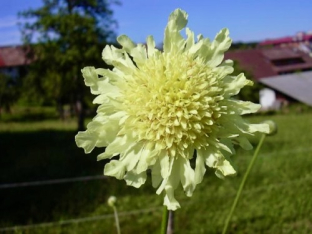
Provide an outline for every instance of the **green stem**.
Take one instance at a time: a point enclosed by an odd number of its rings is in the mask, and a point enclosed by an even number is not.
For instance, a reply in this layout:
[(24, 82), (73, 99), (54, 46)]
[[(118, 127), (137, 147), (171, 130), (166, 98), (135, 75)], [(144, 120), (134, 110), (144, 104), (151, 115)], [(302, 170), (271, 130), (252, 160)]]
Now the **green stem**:
[(161, 226), (161, 230), (160, 234), (166, 234), (167, 232), (168, 221), (168, 217), (169, 211), (168, 211), (166, 206), (164, 206), (163, 211), (162, 222)]
[(237, 193), (234, 201), (229, 214), (226, 221), (222, 234), (226, 234), (226, 232), (233, 214), (238, 202), (244, 186), (250, 172), (259, 153), (261, 147), (264, 141), (266, 135), (264, 134), (262, 134), (261, 138), (258, 145), (250, 162), (246, 172), (240, 185), (239, 189)]
[(117, 210), (115, 206), (113, 206), (114, 213), (116, 226), (117, 230), (117, 234), (121, 234), (120, 230), (120, 226), (119, 221)]

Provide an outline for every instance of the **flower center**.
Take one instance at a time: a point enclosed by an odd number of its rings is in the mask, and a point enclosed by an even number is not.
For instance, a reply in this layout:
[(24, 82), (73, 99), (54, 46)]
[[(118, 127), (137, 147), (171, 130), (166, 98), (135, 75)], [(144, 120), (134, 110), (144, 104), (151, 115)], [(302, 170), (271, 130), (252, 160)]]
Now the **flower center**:
[(152, 145), (158, 149), (166, 149), (170, 155), (174, 156), (177, 152), (181, 154), (191, 145), (196, 148), (204, 147), (208, 145), (207, 139), (215, 126), (215, 120), (220, 117), (218, 102), (223, 98), (219, 93), (223, 91), (218, 85), (218, 80), (214, 72), (198, 58), (194, 59), (190, 56), (185, 54), (161, 54), (156, 58), (149, 58), (144, 64), (139, 66), (132, 76), (127, 78), (127, 84), (124, 93), (124, 107), (129, 116), (125, 124), (125, 126), (136, 134), (140, 140), (146, 140)]

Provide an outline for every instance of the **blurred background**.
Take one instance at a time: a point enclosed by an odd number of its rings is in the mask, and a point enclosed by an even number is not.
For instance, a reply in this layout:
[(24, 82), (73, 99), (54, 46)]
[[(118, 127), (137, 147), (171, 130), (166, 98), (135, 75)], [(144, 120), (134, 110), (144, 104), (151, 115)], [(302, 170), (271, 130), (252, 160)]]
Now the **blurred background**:
[[(116, 41), (117, 35), (126, 34), (135, 42), (144, 44), (148, 35), (153, 35), (158, 48), (162, 49), (163, 32), (170, 14), (176, 7), (185, 10), (189, 16), (188, 26), (196, 35), (201, 34), (212, 39), (224, 27), (229, 28), (233, 44), (224, 58), (234, 60), (235, 74), (243, 73), (254, 82), (254, 86), (245, 88), (237, 95), (240, 99), (260, 103), (263, 107), (258, 113), (246, 117), (251, 123), (271, 119), (278, 123), (278, 134), (267, 139), (248, 181), (229, 228), (229, 233), (312, 233), (312, 145), (312, 26), (311, 22), (312, 1), (284, 1), (272, 0), (254, 1), (240, 0), (236, 1), (224, 0), (217, 1), (113, 0), (0, 0), (0, 232), (17, 233), (115, 233), (113, 211), (106, 204), (107, 198), (112, 195), (117, 196), (122, 233), (158, 233), (161, 220), (162, 196), (157, 196), (149, 181), (140, 190), (126, 186), (125, 182), (102, 176), (105, 161), (97, 162), (96, 157), (104, 149), (96, 149), (89, 155), (85, 155), (82, 149), (77, 148), (74, 138), (78, 130), (83, 130), (94, 115), (97, 107), (92, 104), (93, 96), (84, 84), (80, 69), (86, 66), (111, 68), (101, 60), (101, 52), (106, 45), (119, 46)], [(197, 188), (192, 198), (187, 198), (181, 191), (176, 195), (183, 208), (175, 212), (174, 233), (220, 233), (240, 182), (253, 152), (246, 152), (238, 148), (233, 160), (238, 168), (237, 176), (221, 180), (216, 177), (213, 170), (208, 169), (204, 180)], [(256, 147), (259, 135), (249, 138)]]

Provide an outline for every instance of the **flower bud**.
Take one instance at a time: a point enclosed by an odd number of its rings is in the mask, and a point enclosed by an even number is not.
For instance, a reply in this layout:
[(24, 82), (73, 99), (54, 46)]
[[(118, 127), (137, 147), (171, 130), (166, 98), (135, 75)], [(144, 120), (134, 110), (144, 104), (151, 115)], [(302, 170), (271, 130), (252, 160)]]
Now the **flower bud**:
[(114, 207), (116, 203), (117, 199), (115, 196), (111, 196), (109, 197), (107, 202), (109, 206)]
[(278, 130), (277, 125), (274, 121), (270, 120), (265, 120), (267, 121), (262, 122), (268, 124), (269, 128), (270, 131), (267, 135), (271, 136), (276, 134)]

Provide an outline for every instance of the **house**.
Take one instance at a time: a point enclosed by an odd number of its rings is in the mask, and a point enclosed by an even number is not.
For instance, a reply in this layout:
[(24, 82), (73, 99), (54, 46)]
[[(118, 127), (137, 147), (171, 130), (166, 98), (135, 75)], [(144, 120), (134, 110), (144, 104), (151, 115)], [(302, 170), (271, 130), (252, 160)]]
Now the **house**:
[(12, 79), (16, 79), (21, 76), (24, 75), (26, 66), (30, 63), (30, 59), (27, 59), (25, 47), (21, 46), (7, 46), (5, 47), (0, 47), (0, 73), (4, 74), (12, 78)]
[[(312, 106), (312, 70), (307, 72), (301, 72), (290, 74), (275, 76), (271, 77), (267, 77), (264, 79), (260, 79), (259, 82), (281, 93), (285, 94), (289, 97), (311, 106)], [(266, 96), (262, 95), (263, 98), (262, 102), (266, 102), (269, 96), (267, 94)], [(269, 105), (265, 105), (266, 108)], [(261, 99), (261, 92), (260, 97)]]
[[(303, 80), (299, 80), (303, 73), (308, 72), (306, 77), (307, 84), (310, 84), (310, 79), (312, 79), (312, 67), (312, 58), (306, 53), (300, 50), (288, 47), (279, 47), (263, 48), (264, 47), (254, 49), (230, 51), (225, 54), (225, 59), (231, 59), (238, 62), (239, 66), (243, 69), (251, 73), (255, 81), (265, 84), (268, 88), (261, 90), (259, 103), (262, 104), (264, 109), (277, 109), (283, 104), (285, 104), (294, 99), (305, 103), (312, 106), (312, 100), (311, 102), (301, 98), (299, 94), (303, 94), (307, 89), (301, 89), (305, 86), (301, 83)], [(278, 87), (285, 86), (281, 82), (291, 83), (294, 89), (281, 89)], [(310, 91), (312, 94), (312, 86), (308, 86), (309, 93)], [(278, 82), (274, 82), (278, 78)]]
[(259, 43), (258, 47), (266, 47), (285, 48), (290, 48), (292, 49), (301, 51), (308, 54), (312, 55), (312, 32), (304, 33), (306, 32), (300, 32), (293, 36), (285, 37), (274, 39), (269, 39)]

